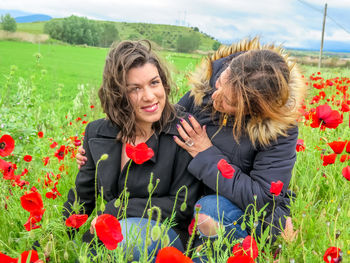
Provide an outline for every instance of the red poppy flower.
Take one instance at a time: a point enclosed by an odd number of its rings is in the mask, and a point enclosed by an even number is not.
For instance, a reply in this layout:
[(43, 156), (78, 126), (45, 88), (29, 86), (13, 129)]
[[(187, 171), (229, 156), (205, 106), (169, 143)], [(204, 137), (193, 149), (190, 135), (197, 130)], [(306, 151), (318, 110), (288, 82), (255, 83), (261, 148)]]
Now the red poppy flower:
[(127, 156), (131, 159), (137, 164), (141, 164), (147, 161), (153, 157), (154, 155), (154, 151), (150, 148), (148, 147), (146, 143), (141, 143), (135, 146), (133, 146), (127, 143), (126, 146), (126, 152)]
[(318, 128), (321, 124), (321, 129), (324, 130), (325, 128), (329, 128), (333, 129), (337, 128), (339, 124), (343, 122), (342, 116), (340, 114), (337, 110), (332, 110), (330, 106), (326, 104), (316, 107), (316, 114), (312, 114), (312, 123), (309, 125), (313, 128)]
[(0, 262), (5, 263), (17, 263), (18, 261), (18, 259), (17, 258), (13, 258), (9, 256), (7, 256), (7, 255), (0, 252)]
[(321, 159), (323, 160), (323, 164), (321, 165), (326, 166), (330, 164), (334, 164), (337, 156), (337, 154), (331, 154), (327, 155), (321, 155)]
[(188, 232), (191, 237), (192, 234), (194, 229), (195, 219), (196, 218), (192, 218), (192, 219), (188, 227)]
[(328, 263), (334, 263), (339, 262), (339, 253), (342, 251), (339, 248), (335, 247), (329, 247), (326, 251), (323, 257), (323, 260)]
[(3, 178), (6, 180), (10, 180), (15, 179), (14, 170), (16, 169), (14, 164), (10, 163), (12, 162), (7, 162), (1, 159), (0, 160), (0, 170), (4, 171), (3, 172)]
[[(243, 240), (242, 246), (246, 254), (254, 259), (258, 257), (258, 249), (257, 244), (253, 237), (249, 235)], [(281, 181), (282, 186), (283, 188), (283, 184)]]
[(283, 188), (283, 182), (281, 182), (280, 180), (276, 182), (271, 182), (270, 193), (276, 195), (276, 196), (280, 195), (281, 191)]
[[(21, 254), (20, 259), (21, 259), (21, 263), (37, 263), (35, 262), (39, 260), (38, 254), (36, 250), (32, 250), (28, 251), (25, 251)], [(29, 257), (28, 259), (29, 255), (30, 253), (30, 259)], [(27, 260), (29, 259), (29, 261)]]
[(232, 253), (234, 256), (245, 255), (244, 251), (242, 247), (242, 244), (241, 243), (237, 243), (236, 246), (235, 244), (232, 250)]
[(170, 263), (168, 262), (175, 263), (191, 263), (193, 262), (190, 258), (186, 256), (180, 251), (177, 248), (173, 247), (164, 247), (158, 252), (155, 263)]
[(71, 216), (66, 219), (65, 223), (67, 227), (72, 227), (76, 229), (77, 229), (81, 226), (87, 221), (88, 217), (88, 215), (84, 214), (81, 215), (77, 214), (72, 214)]
[(48, 163), (50, 158), (48, 157), (44, 157), (42, 160), (44, 164), (45, 167)]
[(350, 156), (345, 154), (343, 154), (342, 156), (341, 154), (340, 161), (340, 162), (344, 162), (350, 159)]
[(235, 169), (229, 164), (227, 162), (225, 159), (222, 159), (218, 162), (217, 167), (221, 173), (223, 177), (230, 179), (234, 176)]
[(42, 131), (39, 131), (37, 134), (39, 138), (43, 138), (44, 135)]
[(95, 106), (94, 105), (90, 105), (90, 107), (92, 110)]
[(298, 152), (305, 151), (305, 149), (304, 140), (302, 139), (298, 139), (297, 142), (296, 147), (296, 151)]
[(59, 161), (63, 160), (65, 156), (65, 154), (66, 148), (63, 144), (56, 152), (54, 155), (58, 158)]
[(13, 139), (10, 135), (4, 134), (0, 139), (0, 156), (4, 157), (9, 155), (10, 154), (11, 154), (14, 149), (15, 145), (15, 141)]
[(330, 143), (328, 143), (328, 144), (336, 154), (341, 154), (345, 147), (346, 143), (346, 141), (334, 141)]
[(349, 112), (350, 110), (349, 105), (345, 104), (347, 103), (342, 103), (341, 111), (344, 112)]
[(58, 145), (57, 142), (53, 142), (50, 146), (50, 148), (54, 148)]
[(227, 263), (254, 263), (254, 261), (250, 256), (246, 255), (236, 255), (229, 257), (227, 261)]
[(118, 245), (118, 243), (122, 241), (123, 237), (120, 224), (116, 217), (113, 216), (108, 214), (103, 214), (99, 216), (98, 215), (95, 226), (97, 237), (103, 242), (107, 249), (112, 250), (116, 249)]
[(350, 181), (350, 166), (347, 166), (342, 169), (342, 174), (346, 179)]
[[(347, 141), (346, 148), (346, 152), (349, 153), (350, 153), (350, 141)], [(349, 119), (350, 119), (350, 118), (349, 117)]]
[(39, 211), (43, 210), (43, 202), (40, 193), (36, 192), (32, 192), (24, 195), (20, 198), (22, 207), (28, 212)]
[(74, 142), (75, 147), (76, 146), (80, 146), (81, 144), (81, 140), (76, 139)]
[(30, 155), (26, 155), (23, 157), (24, 161), (29, 162), (33, 161), (32, 160), (32, 156)]

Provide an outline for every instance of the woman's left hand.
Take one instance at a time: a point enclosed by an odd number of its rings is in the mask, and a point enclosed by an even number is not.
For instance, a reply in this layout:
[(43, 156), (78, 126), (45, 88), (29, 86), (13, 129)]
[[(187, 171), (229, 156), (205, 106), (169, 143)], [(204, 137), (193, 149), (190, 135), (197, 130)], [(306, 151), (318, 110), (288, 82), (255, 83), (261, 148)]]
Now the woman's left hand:
[(174, 136), (174, 140), (178, 145), (184, 149), (193, 157), (194, 157), (199, 153), (208, 149), (213, 145), (207, 134), (206, 130), (206, 126), (201, 127), (201, 126), (194, 117), (190, 115), (189, 118), (191, 125), (184, 119), (181, 120), (181, 125), (177, 125), (177, 129), (183, 141), (176, 136)]

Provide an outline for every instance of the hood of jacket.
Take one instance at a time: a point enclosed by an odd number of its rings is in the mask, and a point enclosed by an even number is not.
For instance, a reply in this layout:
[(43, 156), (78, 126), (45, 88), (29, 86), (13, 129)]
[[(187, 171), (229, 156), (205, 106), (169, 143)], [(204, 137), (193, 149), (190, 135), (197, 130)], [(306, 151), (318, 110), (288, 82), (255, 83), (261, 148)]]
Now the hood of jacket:
[(272, 44), (261, 45), (258, 38), (254, 38), (250, 40), (246, 39), (228, 46), (223, 45), (213, 54), (205, 58), (192, 74), (189, 77), (189, 83), (191, 86), (190, 96), (192, 96), (196, 107), (202, 107), (211, 103), (211, 95), (215, 89), (215, 83), (222, 71), (226, 68), (224, 64), (229, 62), (232, 58), (244, 52), (251, 50), (260, 50), (267, 49), (278, 53), (283, 57), (290, 70), (290, 79), (288, 84), (290, 90), (289, 95), (288, 106), (291, 113), (296, 113), (289, 116), (283, 124), (279, 120), (267, 119), (260, 122), (255, 122), (248, 120), (246, 131), (251, 141), (260, 143), (266, 146), (266, 142), (270, 142), (277, 139), (279, 135), (286, 136), (286, 131), (292, 126), (296, 125), (297, 114), (299, 109), (302, 104), (306, 94), (307, 87), (300, 71), (298, 67), (281, 46), (276, 46)]

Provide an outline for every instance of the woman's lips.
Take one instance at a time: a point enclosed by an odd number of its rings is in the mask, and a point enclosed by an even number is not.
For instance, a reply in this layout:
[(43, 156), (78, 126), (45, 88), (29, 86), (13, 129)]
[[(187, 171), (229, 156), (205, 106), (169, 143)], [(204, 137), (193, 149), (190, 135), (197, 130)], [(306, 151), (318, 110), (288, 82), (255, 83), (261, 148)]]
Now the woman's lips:
[(141, 108), (141, 109), (147, 112), (155, 112), (158, 108), (158, 103), (157, 103), (144, 107)]

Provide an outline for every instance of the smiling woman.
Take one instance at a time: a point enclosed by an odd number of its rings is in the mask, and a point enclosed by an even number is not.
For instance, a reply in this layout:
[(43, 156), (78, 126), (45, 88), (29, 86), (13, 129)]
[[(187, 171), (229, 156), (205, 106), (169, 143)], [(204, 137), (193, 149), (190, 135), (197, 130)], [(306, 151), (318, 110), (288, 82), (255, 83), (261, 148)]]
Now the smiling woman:
[[(121, 227), (123, 236), (129, 239), (122, 242), (122, 246), (129, 251), (127, 244), (133, 246), (133, 260), (139, 260), (142, 255), (144, 242), (151, 239), (146, 236), (146, 226), (148, 220), (143, 217), (147, 209), (156, 206), (160, 208), (162, 221), (172, 216), (174, 206), (176, 225), (168, 230), (168, 236), (175, 247), (183, 252), (183, 245), (181, 240), (185, 240), (187, 236), (187, 229), (197, 197), (198, 184), (196, 179), (188, 173), (187, 166), (191, 158), (186, 151), (174, 143), (173, 136), (178, 135), (175, 125), (179, 120), (175, 109), (170, 103), (168, 97), (170, 93), (170, 81), (167, 69), (153, 52), (148, 42), (143, 42), (124, 41), (110, 51), (107, 57), (103, 75), (103, 82), (99, 91), (99, 95), (102, 107), (108, 118), (95, 121), (88, 125), (85, 132), (84, 145), (87, 161), (77, 174), (75, 189), (70, 190), (64, 213), (65, 217), (75, 213), (73, 204), (78, 200), (82, 206), (81, 213), (85, 210), (86, 214), (90, 215), (95, 207), (95, 171), (97, 167), (97, 163), (103, 154), (110, 156), (98, 165), (97, 182), (97, 190), (100, 194), (103, 187), (103, 197), (107, 203), (103, 213), (112, 215), (121, 220)], [(127, 154), (131, 148), (139, 148), (132, 145), (144, 146), (151, 149), (153, 154), (143, 162), (132, 161)], [(139, 233), (143, 241), (142, 247), (133, 243), (138, 236), (130, 233), (137, 228), (141, 229)], [(127, 190), (129, 196), (127, 202), (116, 206), (121, 195)], [(148, 245), (148, 254), (160, 248), (157, 240)], [(150, 200), (149, 185), (153, 185), (157, 182), (156, 187), (151, 189), (153, 194)], [(93, 234), (97, 218), (91, 222), (91, 229)], [(93, 237), (87, 232), (84, 237), (87, 242)], [(185, 185), (188, 189), (188, 195), (183, 191), (179, 192)], [(121, 216), (120, 207), (125, 208), (125, 216)], [(187, 204), (185, 209), (179, 209), (182, 203)], [(159, 223), (152, 220), (151, 226)]]

